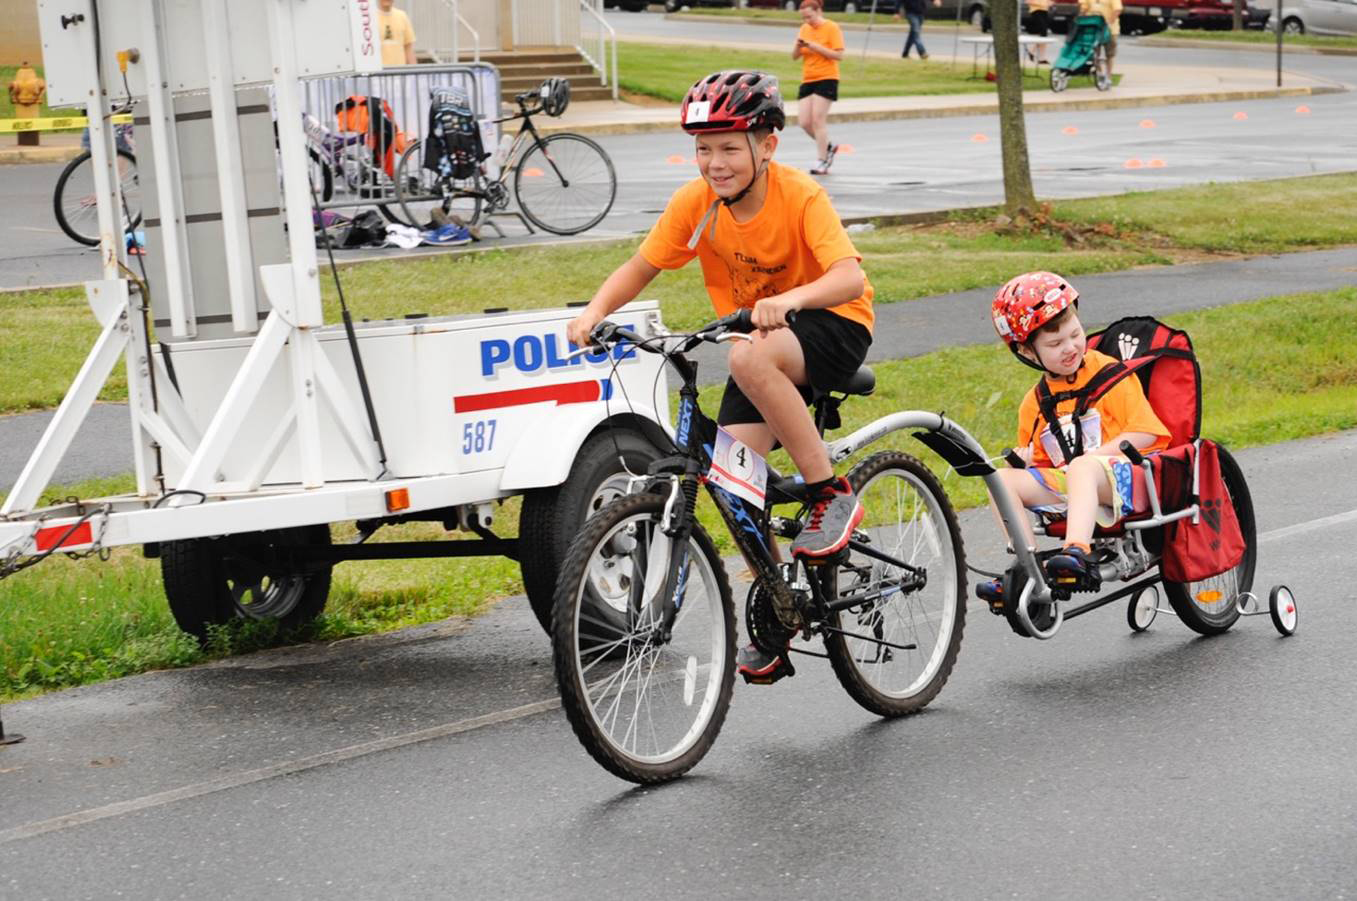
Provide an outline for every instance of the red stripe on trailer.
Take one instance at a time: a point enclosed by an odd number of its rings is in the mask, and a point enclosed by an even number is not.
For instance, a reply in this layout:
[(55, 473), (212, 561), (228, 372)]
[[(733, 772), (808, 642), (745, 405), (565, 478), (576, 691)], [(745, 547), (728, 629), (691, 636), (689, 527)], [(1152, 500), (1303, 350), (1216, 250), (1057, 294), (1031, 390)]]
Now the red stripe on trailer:
[[(44, 552), (58, 547), (58, 541), (62, 547), (86, 545), (92, 543), (92, 530), (90, 522), (82, 522), (72, 532), (70, 524), (39, 529), (34, 537), (35, 547), (38, 552)], [(70, 535), (62, 540), (69, 530)]]
[(596, 379), (577, 382), (539, 386), (504, 391), (454, 397), (454, 412), (459, 413), (468, 413), (514, 406), (554, 401), (558, 404), (581, 403), (599, 400), (602, 394), (600, 382)]

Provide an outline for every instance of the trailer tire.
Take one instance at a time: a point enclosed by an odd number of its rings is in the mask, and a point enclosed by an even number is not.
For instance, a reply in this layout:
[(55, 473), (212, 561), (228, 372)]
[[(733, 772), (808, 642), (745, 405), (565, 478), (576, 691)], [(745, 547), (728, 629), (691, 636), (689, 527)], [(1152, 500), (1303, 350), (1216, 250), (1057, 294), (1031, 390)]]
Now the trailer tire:
[[(164, 542), (161, 552), (162, 579), (170, 610), (180, 628), (206, 645), (210, 627), (223, 625), (234, 619), (274, 619), (282, 629), (292, 629), (310, 622), (323, 611), (330, 592), (332, 565), (308, 565), (304, 570), (285, 563), (288, 548), (331, 544), (330, 533), (326, 524), (215, 538), (194, 539)], [(261, 558), (273, 558), (273, 563), (261, 563)]]
[(520, 566), (529, 603), (543, 629), (549, 636), (556, 581), (570, 544), (593, 513), (627, 491), (626, 474), (618, 463), (619, 450), (631, 472), (643, 474), (651, 463), (662, 456), (659, 450), (641, 434), (628, 428), (602, 430), (586, 440), (575, 457), (568, 477), (561, 485), (531, 490), (525, 494), (519, 524), (519, 543), (523, 550)]

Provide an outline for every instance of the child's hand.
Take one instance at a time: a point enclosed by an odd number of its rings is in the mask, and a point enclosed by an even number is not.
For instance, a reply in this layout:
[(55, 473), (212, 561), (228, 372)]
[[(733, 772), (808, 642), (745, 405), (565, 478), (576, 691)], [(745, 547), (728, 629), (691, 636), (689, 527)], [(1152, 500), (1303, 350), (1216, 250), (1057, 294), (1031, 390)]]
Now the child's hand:
[(589, 344), (590, 334), (594, 328), (600, 322), (602, 318), (586, 310), (569, 323), (566, 330), (567, 339), (577, 347), (583, 348)]
[(787, 327), (786, 314), (798, 310), (800, 307), (798, 303), (783, 296), (775, 296), (757, 301), (752, 312), (752, 321), (755, 327), (764, 332)]
[(1027, 464), (1031, 464), (1033, 455), (1031, 445), (1014, 448), (1013, 452)]

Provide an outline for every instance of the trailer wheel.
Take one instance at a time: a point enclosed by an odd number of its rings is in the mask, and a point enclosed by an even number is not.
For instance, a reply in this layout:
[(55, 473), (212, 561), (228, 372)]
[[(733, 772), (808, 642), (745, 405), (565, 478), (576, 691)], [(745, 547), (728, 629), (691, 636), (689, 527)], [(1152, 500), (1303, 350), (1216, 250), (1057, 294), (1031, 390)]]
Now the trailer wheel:
[(225, 624), (233, 619), (275, 619), (285, 630), (308, 623), (323, 611), (330, 589), (332, 564), (305, 564), (295, 560), (291, 550), (303, 547), (330, 544), (329, 526), (318, 525), (222, 537), (165, 542), (162, 546), (161, 566), (164, 589), (173, 616), (181, 629), (206, 644), (209, 626)]
[(618, 461), (619, 451), (631, 472), (644, 474), (649, 464), (661, 456), (659, 450), (638, 432), (626, 428), (601, 431), (587, 440), (578, 452), (566, 481), (558, 486), (532, 490), (525, 495), (519, 523), (520, 544), (524, 549), (520, 565), (530, 605), (543, 629), (549, 634), (556, 580), (570, 544), (588, 518), (612, 501), (626, 494), (629, 486), (629, 476)]

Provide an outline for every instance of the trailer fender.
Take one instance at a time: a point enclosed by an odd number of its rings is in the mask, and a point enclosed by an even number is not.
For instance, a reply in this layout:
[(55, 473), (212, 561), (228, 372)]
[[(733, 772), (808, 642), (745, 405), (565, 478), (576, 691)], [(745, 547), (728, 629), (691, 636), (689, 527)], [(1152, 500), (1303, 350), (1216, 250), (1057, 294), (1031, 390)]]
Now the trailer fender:
[[(517, 492), (535, 488), (559, 485), (567, 479), (579, 450), (589, 436), (610, 419), (618, 421), (619, 425), (642, 432), (659, 446), (667, 446), (657, 423), (661, 421), (652, 408), (633, 403), (625, 413), (614, 411), (610, 417), (602, 404), (597, 404), (598, 409), (585, 412), (584, 405), (575, 404), (557, 407), (544, 414), (535, 432), (541, 439), (520, 441), (510, 455), (502, 472), (500, 491)], [(672, 435), (666, 425), (662, 432), (665, 437)]]

